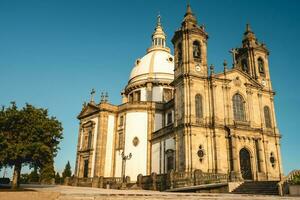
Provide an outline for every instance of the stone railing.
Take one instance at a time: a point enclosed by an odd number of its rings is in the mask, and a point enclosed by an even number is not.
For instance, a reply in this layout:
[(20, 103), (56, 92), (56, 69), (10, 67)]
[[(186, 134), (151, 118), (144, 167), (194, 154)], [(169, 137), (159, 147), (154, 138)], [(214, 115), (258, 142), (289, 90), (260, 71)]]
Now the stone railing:
[[(120, 188), (122, 183), (122, 178), (120, 177), (104, 177), (100, 176), (102, 177), (84, 178), (70, 177), (66, 177), (64, 181), (64, 185), (76, 186), (87, 187), (105, 188), (109, 188), (116, 189)], [(126, 183), (130, 182), (130, 178), (128, 177), (127, 176), (125, 181)]]
[(149, 176), (143, 176), (140, 174), (137, 178), (137, 186), (141, 188), (141, 189), (152, 190), (157, 190), (162, 191), (168, 189), (180, 188), (183, 187), (199, 185), (214, 183), (225, 183), (229, 181), (229, 177), (228, 174), (214, 173), (209, 173), (203, 172), (200, 170), (195, 170), (192, 172), (176, 172), (172, 170), (167, 174), (159, 174), (153, 173)]
[(296, 176), (300, 175), (300, 170), (294, 170), (292, 171), (278, 183), (279, 196), (280, 195), (282, 196), (289, 193), (289, 188), (288, 190), (289, 183), (293, 180), (294, 176)]

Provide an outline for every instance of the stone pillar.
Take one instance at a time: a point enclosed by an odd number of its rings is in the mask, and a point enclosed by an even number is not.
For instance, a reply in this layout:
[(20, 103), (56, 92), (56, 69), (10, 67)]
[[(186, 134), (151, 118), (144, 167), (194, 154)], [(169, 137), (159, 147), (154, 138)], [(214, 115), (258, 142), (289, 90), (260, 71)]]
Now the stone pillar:
[(93, 177), (92, 180), (92, 187), (98, 188), (99, 186), (99, 177)]
[(263, 149), (262, 139), (258, 139), (258, 147), (259, 159), (259, 163), (262, 174), (263, 173), (267, 172), (266, 171), (264, 163), (264, 159), (262, 158), (264, 158)]
[(99, 178), (99, 188), (104, 188), (104, 178), (105, 177), (101, 176)]
[(168, 177), (170, 189), (173, 189), (174, 187), (174, 170), (170, 170), (168, 173)]
[(233, 165), (233, 169), (230, 174), (230, 177), (231, 181), (237, 181), (241, 180), (241, 175), (240, 171), (239, 162), (238, 163), (239, 159), (238, 160), (239, 153), (237, 147), (237, 139), (235, 135), (233, 135), (231, 136), (232, 144), (232, 155)]
[(153, 173), (151, 173), (152, 187), (152, 188), (155, 192), (157, 189), (157, 175), (154, 171)]
[(143, 177), (142, 173), (141, 175), (140, 173), (137, 177), (137, 186), (142, 189), (143, 189), (142, 181)]

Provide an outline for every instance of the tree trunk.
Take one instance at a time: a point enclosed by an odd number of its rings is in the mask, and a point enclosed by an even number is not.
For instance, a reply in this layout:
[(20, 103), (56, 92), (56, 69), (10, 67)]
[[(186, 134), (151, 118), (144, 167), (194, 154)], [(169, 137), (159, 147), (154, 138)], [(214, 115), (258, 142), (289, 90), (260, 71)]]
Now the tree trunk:
[(21, 163), (16, 163), (14, 167), (13, 177), (12, 184), (12, 189), (16, 189), (18, 188), (20, 183), (19, 184), (20, 179), (21, 167)]

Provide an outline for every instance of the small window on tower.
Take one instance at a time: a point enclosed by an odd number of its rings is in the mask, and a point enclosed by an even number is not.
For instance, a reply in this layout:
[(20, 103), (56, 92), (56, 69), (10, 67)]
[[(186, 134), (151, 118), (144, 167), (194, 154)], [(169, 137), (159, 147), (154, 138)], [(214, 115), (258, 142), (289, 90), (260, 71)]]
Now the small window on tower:
[(167, 125), (171, 124), (173, 120), (172, 119), (172, 112), (169, 112), (167, 115)]
[(242, 69), (243, 71), (248, 73), (249, 71), (248, 67), (248, 63), (246, 59), (243, 59), (242, 62)]
[(193, 56), (194, 58), (198, 58), (199, 59), (201, 55), (200, 45), (199, 41), (194, 41), (193, 44)]
[(181, 61), (182, 59), (182, 45), (180, 42), (177, 47), (177, 53), (178, 61)]
[(258, 58), (258, 63), (259, 73), (264, 74), (265, 74), (264, 66), (264, 62), (262, 58)]

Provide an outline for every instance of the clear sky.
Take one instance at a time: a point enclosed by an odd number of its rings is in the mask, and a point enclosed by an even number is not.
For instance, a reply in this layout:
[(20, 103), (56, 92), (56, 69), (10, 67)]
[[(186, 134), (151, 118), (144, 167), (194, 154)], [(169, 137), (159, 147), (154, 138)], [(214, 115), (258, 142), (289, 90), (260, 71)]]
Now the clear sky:
[[(76, 118), (82, 107), (82, 103), (89, 100), (89, 94), (92, 88), (97, 89), (96, 100), (99, 101), (101, 91), (108, 91), (110, 100), (113, 104), (121, 104), (121, 98), (120, 93), (126, 84), (131, 70), (136, 59), (144, 55), (151, 42), (150, 38), (154, 28), (157, 14), (161, 13), (163, 26), (168, 38), (168, 45), (173, 50), (170, 40), (175, 30), (179, 27), (186, 9), (186, 1), (180, 0), (116, 0), (112, 1), (90, 0), (0, 0), (0, 105), (8, 105), (10, 101), (16, 101), (19, 106), (23, 106), (27, 102), (39, 107), (48, 108), (51, 115), (55, 116), (63, 123), (64, 131), (64, 138), (60, 145), (61, 149), (55, 160), (55, 169), (61, 172), (69, 159), (74, 171), (76, 148), (79, 121)], [(246, 22), (250, 24), (258, 39), (266, 44), (270, 51), (270, 67), (272, 83), (276, 93), (275, 102), (278, 125), (282, 135), (282, 154), (285, 173), (300, 166), (300, 134), (298, 126), (300, 122), (299, 117), (300, 110), (299, 83), (300, 64), (299, 60), (300, 34), (300, 1), (294, 0), (198, 0), (190, 0), (193, 11), (196, 15), (200, 24), (204, 24), (210, 37), (208, 43), (208, 63), (216, 65), (216, 71), (221, 71), (223, 60), (226, 59), (231, 64), (231, 57), (228, 51), (232, 48), (240, 46)]]

